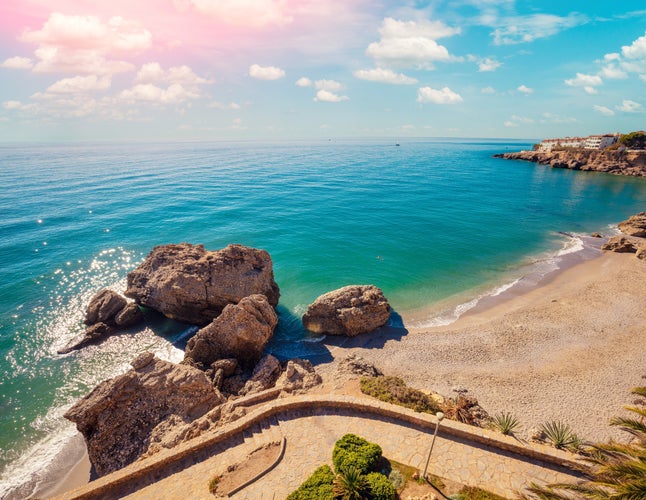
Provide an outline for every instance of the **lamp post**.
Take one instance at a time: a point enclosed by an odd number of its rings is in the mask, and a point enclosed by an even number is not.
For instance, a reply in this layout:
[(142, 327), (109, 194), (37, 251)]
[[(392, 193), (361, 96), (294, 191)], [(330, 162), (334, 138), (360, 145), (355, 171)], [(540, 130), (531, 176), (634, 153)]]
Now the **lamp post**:
[(423, 474), (424, 479), (426, 479), (427, 470), (430, 460), (431, 455), (439, 428), (440, 424), (444, 417), (444, 415), (441, 411), (436, 413), (437, 422), (433, 436), (427, 459)]

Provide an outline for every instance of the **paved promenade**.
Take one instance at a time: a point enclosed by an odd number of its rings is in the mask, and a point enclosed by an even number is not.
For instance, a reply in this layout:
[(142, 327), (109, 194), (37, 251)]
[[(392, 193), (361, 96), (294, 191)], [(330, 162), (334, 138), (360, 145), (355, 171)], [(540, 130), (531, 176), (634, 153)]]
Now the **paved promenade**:
[[(208, 489), (209, 479), (224, 472), (229, 465), (240, 463), (250, 453), (264, 444), (286, 438), (285, 454), (275, 468), (232, 497), (236, 499), (283, 499), (300, 485), (322, 463), (331, 464), (331, 454), (335, 442), (346, 433), (354, 433), (380, 445), (386, 457), (422, 470), (426, 461), (436, 418), (365, 398), (301, 396), (272, 401), (233, 424), (245, 427), (244, 432), (230, 432), (224, 440), (202, 435), (175, 454), (165, 452), (162, 456), (136, 463), (110, 476), (97, 480), (108, 485), (107, 489), (91, 491), (92, 483), (61, 498), (91, 498), (98, 493), (103, 498), (164, 499), (188, 499), (213, 498)], [(571, 469), (571, 455), (539, 445), (530, 446), (498, 433), (444, 420), (441, 425), (429, 467), (430, 473), (461, 483), (480, 487), (511, 499), (530, 482), (572, 481), (578, 476)], [(157, 460), (158, 464), (145, 470), (151, 460)], [(132, 479), (127, 477), (132, 469)]]

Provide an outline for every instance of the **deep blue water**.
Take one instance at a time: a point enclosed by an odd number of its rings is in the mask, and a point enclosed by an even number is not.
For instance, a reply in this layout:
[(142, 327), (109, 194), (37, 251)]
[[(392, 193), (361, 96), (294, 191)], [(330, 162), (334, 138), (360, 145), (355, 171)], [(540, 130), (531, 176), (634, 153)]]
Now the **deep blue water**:
[(303, 311), (318, 295), (347, 284), (374, 284), (381, 287), (397, 312), (414, 310), (453, 296), (464, 297), (511, 278), (526, 262), (558, 253), (569, 240), (558, 232), (583, 233), (602, 231), (646, 206), (646, 180), (577, 172), (491, 158), (494, 153), (525, 148), (530, 144), (516, 141), (459, 140), (416, 140), (396, 145), (382, 140), (287, 143), (215, 143), (32, 145), (0, 146), (0, 467), (0, 494), (10, 482), (27, 476), (29, 467), (40, 466), (74, 431), (61, 417), (66, 408), (100, 381), (123, 370), (137, 353), (151, 349), (170, 359), (181, 359), (181, 352), (171, 344), (186, 333), (189, 326), (151, 317), (147, 327), (69, 356), (57, 356), (55, 350), (82, 330), (81, 320), (90, 295), (104, 287), (125, 288), (125, 277), (155, 245), (182, 242), (201, 243), (213, 251), (234, 242), (267, 250), (272, 255), (276, 280), (281, 288), (280, 323), (269, 350), (283, 357), (312, 354), (317, 349), (299, 322)]

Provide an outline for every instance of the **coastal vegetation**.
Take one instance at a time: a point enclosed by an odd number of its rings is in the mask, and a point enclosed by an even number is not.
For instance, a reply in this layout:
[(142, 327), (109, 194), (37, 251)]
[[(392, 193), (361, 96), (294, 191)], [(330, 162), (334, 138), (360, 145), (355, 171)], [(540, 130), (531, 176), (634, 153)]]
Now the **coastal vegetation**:
[(628, 148), (633, 149), (646, 149), (646, 132), (642, 131), (636, 131), (621, 136), (618, 142)]
[(419, 390), (407, 386), (405, 382), (400, 378), (391, 376), (380, 376), (376, 377), (362, 377), (360, 380), (360, 388), (363, 393), (371, 396), (385, 402), (399, 405), (420, 412), (433, 414), (441, 410), (439, 404), (429, 395)]
[(493, 416), (490, 424), (492, 428), (500, 432), (505, 435), (513, 435), (521, 426), (520, 422), (513, 415), (509, 413), (503, 412), (505, 413), (500, 413)]
[(542, 425), (540, 430), (545, 438), (545, 440), (552, 444), (555, 448), (568, 450), (572, 451), (576, 451), (580, 448), (581, 442), (579, 438), (570, 427), (569, 425), (560, 421), (550, 421)]
[(555, 484), (544, 487), (533, 484), (528, 497), (543, 500), (610, 499), (623, 500), (634, 500), (646, 498), (646, 398), (646, 387), (635, 387), (630, 392), (639, 397), (634, 406), (626, 406), (627, 410), (633, 413), (635, 417), (615, 417), (609, 425), (616, 426), (629, 435), (630, 440), (626, 442), (614, 442), (600, 443), (590, 446), (584, 459), (591, 465), (584, 481), (576, 484)]

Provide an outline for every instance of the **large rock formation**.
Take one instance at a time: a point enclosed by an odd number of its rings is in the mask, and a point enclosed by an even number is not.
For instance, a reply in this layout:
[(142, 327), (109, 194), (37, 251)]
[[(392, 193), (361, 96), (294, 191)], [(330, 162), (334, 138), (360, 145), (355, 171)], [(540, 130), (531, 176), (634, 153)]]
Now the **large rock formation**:
[(206, 368), (219, 359), (228, 358), (234, 358), (244, 365), (249, 366), (255, 364), (259, 359), (265, 346), (270, 338), (278, 321), (277, 314), (264, 295), (256, 294), (242, 299), (236, 304), (230, 304), (225, 307), (221, 314), (189, 340), (185, 352), (185, 361), (191, 364), (200, 364)]
[(355, 336), (362, 333), (370, 332), (383, 325), (388, 321), (390, 314), (390, 307), (381, 290), (373, 285), (352, 285), (321, 295), (308, 308), (302, 319), (304, 327), (316, 333), (323, 333), (337, 335)]
[(206, 251), (202, 245), (183, 244), (156, 246), (138, 268), (128, 274), (126, 296), (134, 299), (137, 303), (154, 309), (173, 319), (200, 325), (206, 325), (219, 315), (228, 304), (235, 304), (245, 297), (254, 294), (263, 294), (271, 306), (276, 306), (279, 299), (279, 289), (274, 280), (272, 262), (269, 254), (265, 251), (237, 245), (230, 245), (220, 251)]
[(632, 241), (627, 238), (623, 236), (615, 236), (607, 240), (609, 241), (601, 246), (601, 250), (608, 251), (612, 251), (618, 253), (635, 253), (637, 249), (635, 245)]
[(86, 311), (84, 322), (87, 325), (93, 325), (100, 322), (110, 325), (116, 325), (115, 317), (128, 305), (126, 299), (114, 291), (107, 289), (103, 289), (92, 297)]
[(84, 435), (90, 460), (100, 476), (119, 469), (131, 463), (147, 450), (152, 431), (164, 421), (189, 423), (225, 401), (203, 372), (190, 366), (178, 365), (158, 359), (152, 353), (143, 353), (132, 362), (132, 369), (122, 375), (103, 382), (66, 412), (65, 417), (75, 423), (79, 431)]
[(565, 150), (545, 152), (533, 151), (524, 151), (493, 155), (500, 158), (529, 161), (550, 166), (554, 168), (564, 168), (578, 170), (603, 172), (620, 175), (637, 176), (646, 176), (646, 151), (595, 150), (575, 149), (573, 150)]
[(619, 229), (625, 234), (631, 236), (645, 238), (646, 236), (646, 212), (641, 212), (637, 214), (632, 216), (628, 220), (620, 222), (618, 225)]

